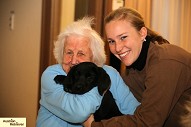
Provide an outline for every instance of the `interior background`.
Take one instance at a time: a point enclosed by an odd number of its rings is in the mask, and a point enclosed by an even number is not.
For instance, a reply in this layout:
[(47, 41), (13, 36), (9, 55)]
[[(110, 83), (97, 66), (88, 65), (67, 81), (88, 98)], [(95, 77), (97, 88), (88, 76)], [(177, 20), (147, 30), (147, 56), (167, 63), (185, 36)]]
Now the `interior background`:
[[(190, 52), (191, 52), (191, 35), (190, 37), (191, 29), (191, 1), (189, 0), (133, 0), (97, 0), (95, 1), (89, 0), (17, 0), (0, 0), (0, 117), (27, 117), (27, 127), (34, 127), (36, 122), (37, 112), (39, 107), (40, 89), (40, 77), (43, 70), (48, 66), (55, 63), (55, 62), (52, 52), (54, 41), (56, 40), (59, 33), (64, 30), (65, 26), (72, 22), (74, 20), (86, 14), (96, 16), (96, 23), (94, 27), (98, 33), (102, 35), (103, 39), (105, 38), (103, 26), (103, 17), (114, 8), (122, 5), (128, 7), (132, 7), (138, 10), (142, 14), (146, 21), (146, 25), (160, 33), (170, 41), (170, 42), (179, 46)], [(124, 69), (124, 67), (116, 58), (111, 55), (106, 44), (106, 50), (108, 57), (107, 64), (114, 66), (118, 70), (122, 73)]]

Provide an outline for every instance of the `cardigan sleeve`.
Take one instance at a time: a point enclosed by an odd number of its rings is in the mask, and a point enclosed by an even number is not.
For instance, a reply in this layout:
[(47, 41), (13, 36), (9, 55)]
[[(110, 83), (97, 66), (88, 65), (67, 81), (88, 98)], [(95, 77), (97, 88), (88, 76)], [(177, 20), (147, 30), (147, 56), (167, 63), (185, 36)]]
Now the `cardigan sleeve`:
[(48, 68), (42, 75), (41, 80), (41, 97), (40, 104), (57, 116), (66, 121), (73, 123), (80, 123), (86, 120), (87, 118), (90, 114), (95, 112), (100, 105), (102, 97), (103, 96), (100, 96), (98, 92), (97, 87), (94, 88), (90, 91), (89, 92), (82, 95), (77, 95), (68, 93), (63, 90), (63, 86), (55, 83), (53, 79), (57, 74), (61, 74), (57, 71), (56, 71), (53, 69)]
[(104, 68), (109, 75), (111, 80), (111, 85), (110, 90), (115, 100), (117, 105), (118, 105), (120, 111), (124, 114), (130, 114), (132, 115), (136, 109), (140, 104), (134, 96), (127, 85), (126, 85), (118, 71), (113, 68), (110, 66), (104, 66)]

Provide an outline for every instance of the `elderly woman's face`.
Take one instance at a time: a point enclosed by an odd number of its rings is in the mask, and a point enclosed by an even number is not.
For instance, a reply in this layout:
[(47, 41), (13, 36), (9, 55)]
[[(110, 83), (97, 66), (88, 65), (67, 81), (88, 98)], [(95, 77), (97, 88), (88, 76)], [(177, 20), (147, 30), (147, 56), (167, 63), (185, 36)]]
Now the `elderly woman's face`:
[(82, 62), (92, 62), (92, 52), (90, 48), (89, 41), (89, 39), (84, 37), (74, 36), (69, 36), (71, 37), (67, 37), (66, 40), (64, 49), (63, 60), (62, 66), (66, 73), (68, 73), (71, 67)]

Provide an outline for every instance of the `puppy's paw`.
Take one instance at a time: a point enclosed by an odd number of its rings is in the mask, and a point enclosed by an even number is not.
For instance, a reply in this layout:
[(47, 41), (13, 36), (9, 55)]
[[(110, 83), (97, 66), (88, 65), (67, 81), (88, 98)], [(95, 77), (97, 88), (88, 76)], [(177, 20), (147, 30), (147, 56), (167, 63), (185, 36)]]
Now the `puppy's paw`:
[(56, 77), (55, 75), (54, 81), (58, 84), (63, 84), (64, 80), (66, 76), (62, 75), (57, 75)]

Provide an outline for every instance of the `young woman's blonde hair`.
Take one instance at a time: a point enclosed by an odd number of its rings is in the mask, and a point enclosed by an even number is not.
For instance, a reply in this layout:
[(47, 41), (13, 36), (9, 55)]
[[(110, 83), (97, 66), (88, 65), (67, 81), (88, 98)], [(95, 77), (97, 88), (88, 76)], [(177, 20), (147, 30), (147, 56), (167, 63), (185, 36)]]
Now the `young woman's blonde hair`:
[(84, 37), (89, 39), (90, 47), (91, 50), (93, 55), (93, 62), (98, 66), (103, 66), (104, 63), (105, 65), (106, 59), (106, 58), (104, 46), (104, 42), (98, 33), (93, 29), (92, 28), (94, 18), (92, 17), (85, 17), (83, 18), (78, 20), (74, 22), (67, 26), (65, 30), (59, 34), (58, 39), (55, 43), (54, 51), (54, 56), (58, 63), (61, 64), (62, 64), (63, 58), (63, 52), (67, 36), (68, 37), (73, 36), (77, 36)]
[(147, 29), (147, 35), (150, 36), (151, 42), (155, 42), (156, 40), (159, 44), (166, 43), (170, 43), (160, 35), (154, 31), (145, 26), (144, 20), (140, 13), (134, 9), (131, 8), (121, 7), (113, 11), (106, 16), (104, 20), (105, 24), (105, 25), (111, 21), (120, 20), (125, 20), (131, 23), (132, 26), (138, 31), (140, 31), (142, 27), (146, 27)]

